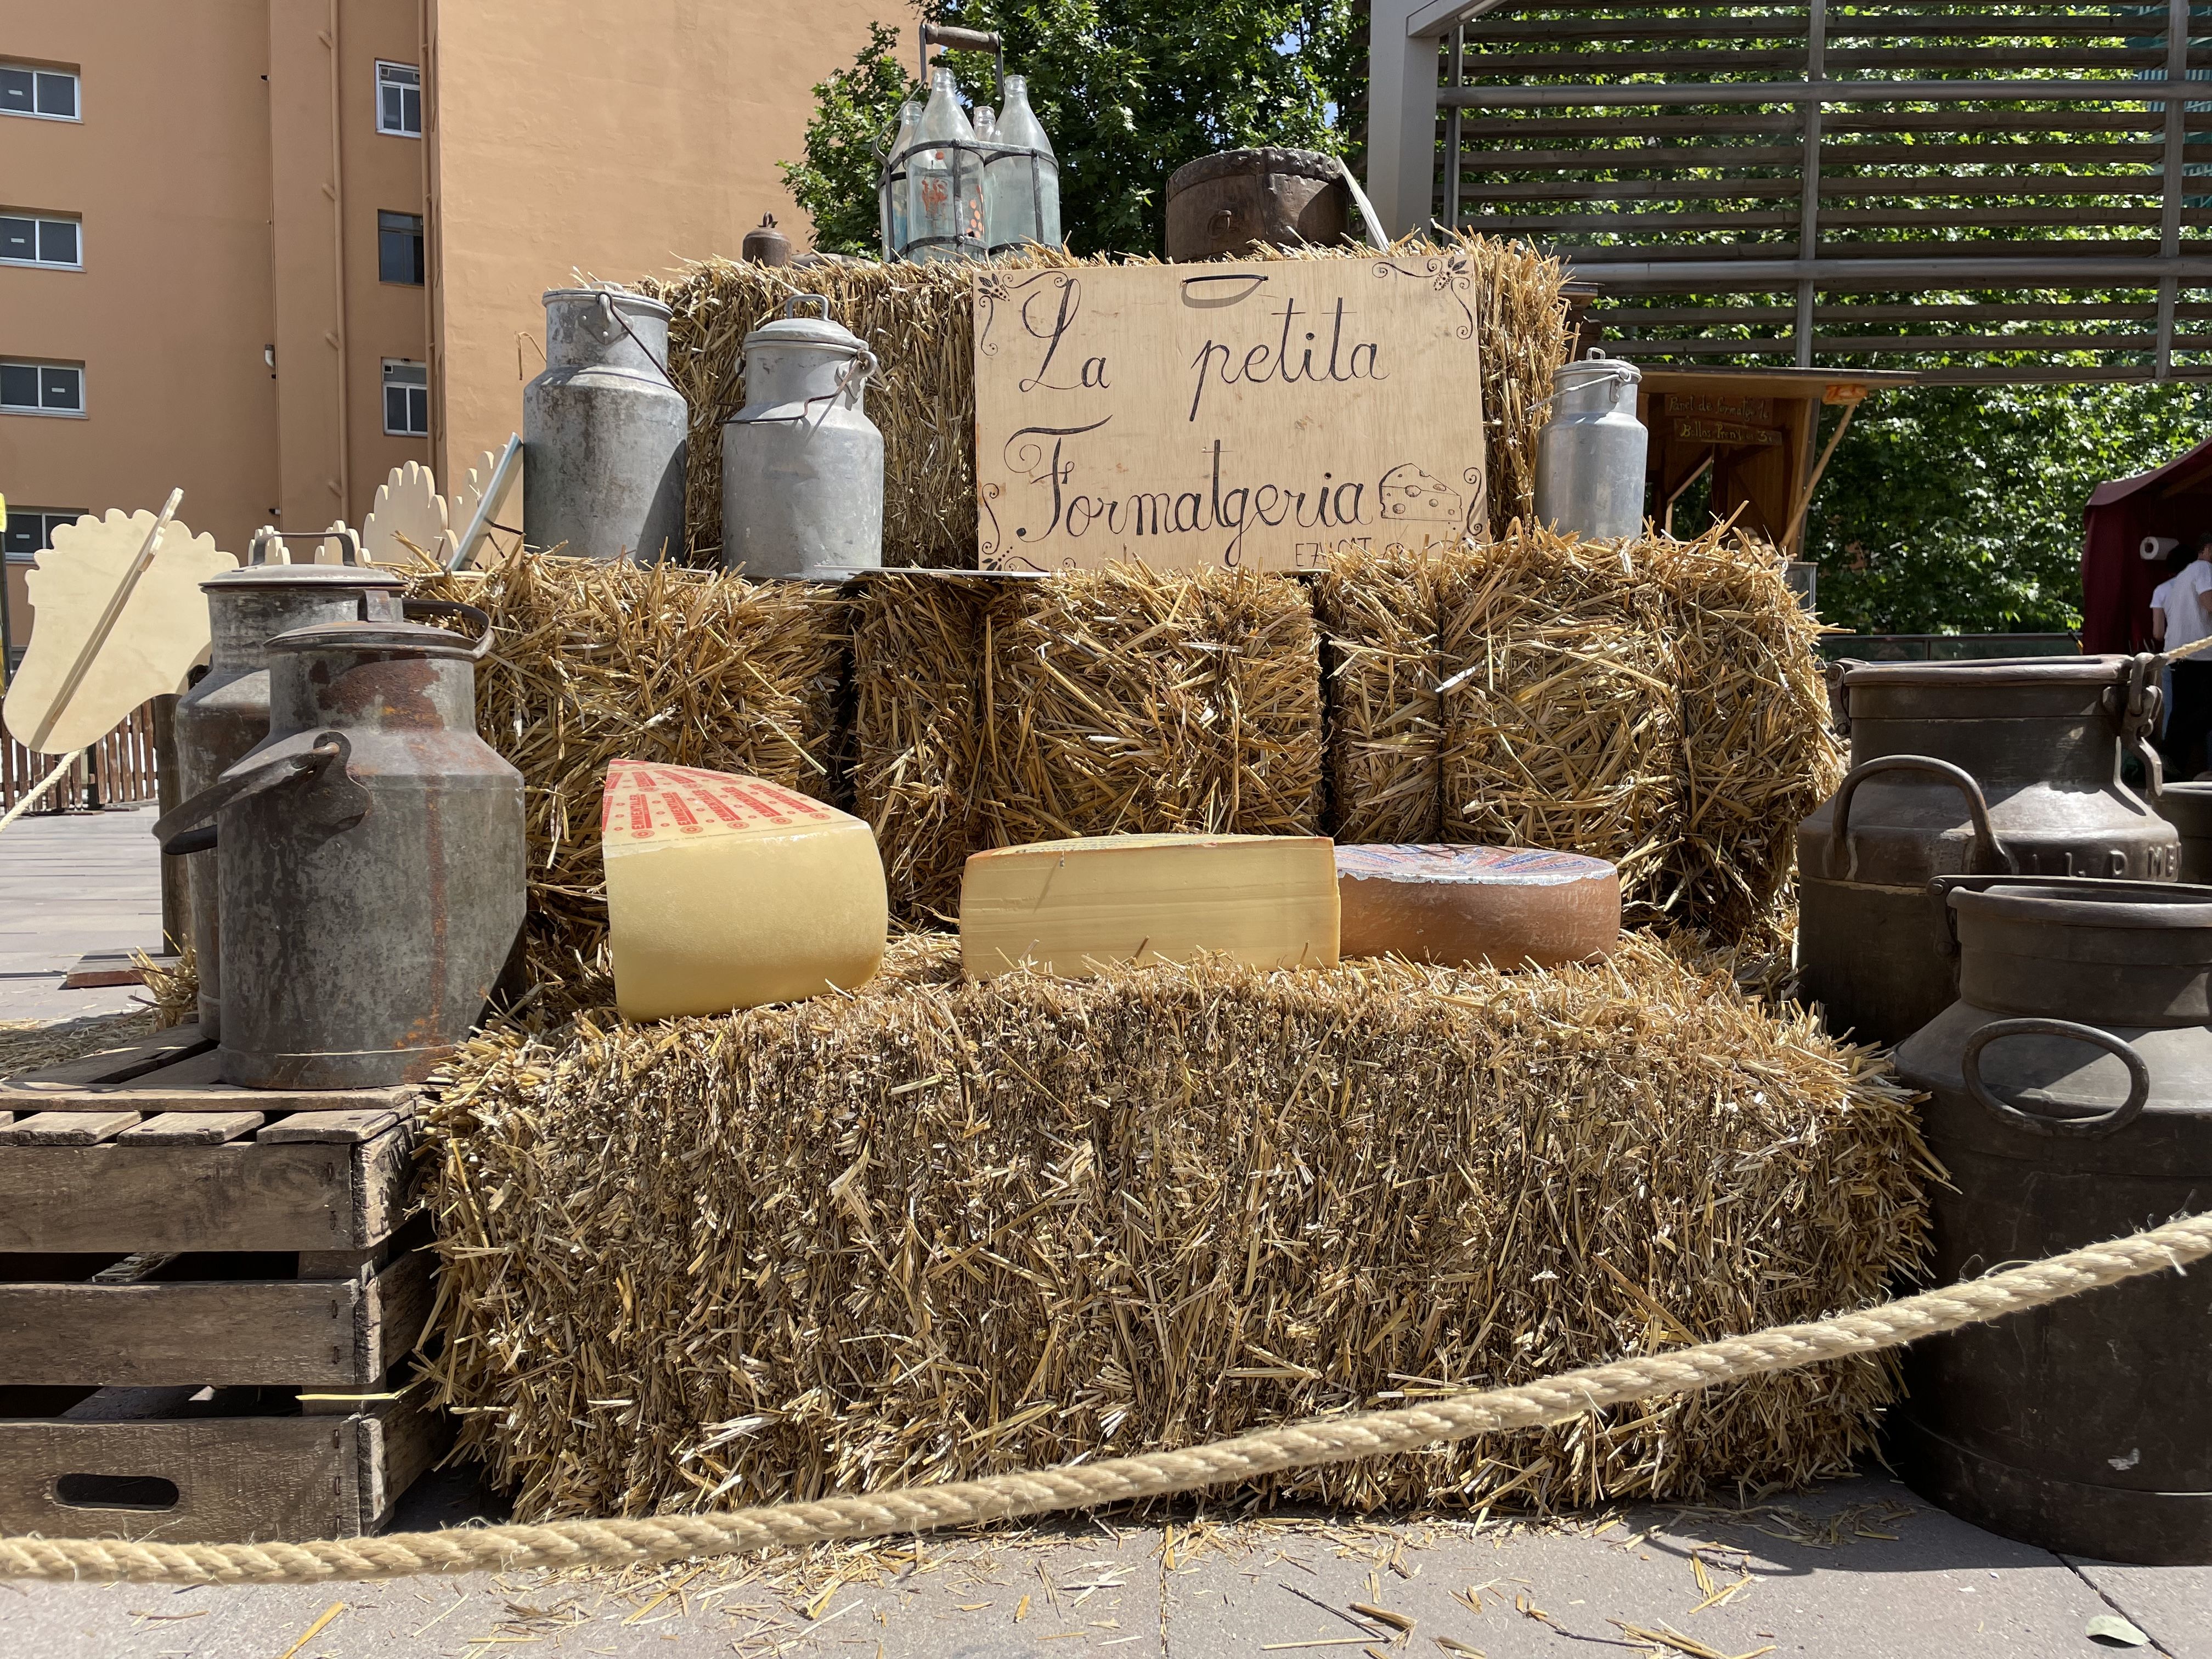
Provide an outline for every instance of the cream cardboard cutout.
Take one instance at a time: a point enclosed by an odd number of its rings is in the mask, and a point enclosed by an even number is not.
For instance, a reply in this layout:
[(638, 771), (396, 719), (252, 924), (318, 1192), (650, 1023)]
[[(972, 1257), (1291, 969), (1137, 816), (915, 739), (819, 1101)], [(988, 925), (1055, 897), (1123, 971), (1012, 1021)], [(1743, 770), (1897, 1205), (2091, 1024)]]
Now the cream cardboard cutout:
[(391, 471), (387, 482), (378, 489), (371, 511), (360, 530), (363, 553), (371, 563), (411, 568), (419, 562), (406, 544), (442, 562), (447, 556), (446, 540), (449, 519), (447, 503), (436, 492), (432, 471), (412, 459)]
[(179, 691), (189, 669), (210, 649), (210, 611), (198, 585), (238, 565), (235, 556), (218, 550), (211, 535), (193, 533), (173, 518), (163, 530), (150, 560), (80, 675), (77, 667), (158, 523), (155, 513), (110, 510), (102, 520), (88, 515), (57, 529), (26, 580), (35, 617), (32, 640), (4, 703), (4, 721), (11, 734), (34, 750), (58, 756), (95, 743), (149, 697)]
[(490, 523), (520, 506), (516, 493), (520, 480), (523, 461), (520, 435), (512, 435), (501, 452), (483, 451), (460, 488), (448, 501), (449, 545), (448, 563), (453, 568), (466, 568), (472, 563)]

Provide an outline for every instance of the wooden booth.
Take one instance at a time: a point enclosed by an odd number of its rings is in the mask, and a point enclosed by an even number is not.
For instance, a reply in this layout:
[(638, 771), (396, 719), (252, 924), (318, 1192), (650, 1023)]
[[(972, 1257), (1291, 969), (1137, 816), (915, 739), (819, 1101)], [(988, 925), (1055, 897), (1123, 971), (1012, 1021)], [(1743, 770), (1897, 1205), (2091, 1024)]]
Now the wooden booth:
[[(1918, 377), (1909, 372), (1778, 368), (1753, 369), (1655, 367), (1643, 370), (1638, 414), (1650, 434), (1647, 474), (1653, 488), (1651, 517), (1670, 532), (1674, 507), (1693, 484), (1711, 473), (1712, 513), (1720, 520), (1736, 513), (1737, 526), (1770, 539), (1792, 560), (1800, 557), (1803, 526), (1812, 496), (1858, 404), (1875, 391), (1911, 385)], [(1821, 409), (1841, 404), (1844, 415), (1824, 447), (1819, 444)]]

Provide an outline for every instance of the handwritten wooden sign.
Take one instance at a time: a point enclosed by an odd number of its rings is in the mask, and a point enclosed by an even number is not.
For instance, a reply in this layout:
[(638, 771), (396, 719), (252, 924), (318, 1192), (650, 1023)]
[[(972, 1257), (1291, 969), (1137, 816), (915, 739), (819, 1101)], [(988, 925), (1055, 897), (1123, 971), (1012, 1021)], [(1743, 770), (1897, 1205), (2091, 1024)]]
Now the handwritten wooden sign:
[(978, 272), (975, 333), (980, 558), (985, 569), (1047, 569), (1139, 561), (1155, 568), (1220, 566), (1279, 569), (1312, 567), (1326, 548), (1347, 543), (1447, 540), (1486, 526), (1487, 507), (1473, 274), (1461, 253)]

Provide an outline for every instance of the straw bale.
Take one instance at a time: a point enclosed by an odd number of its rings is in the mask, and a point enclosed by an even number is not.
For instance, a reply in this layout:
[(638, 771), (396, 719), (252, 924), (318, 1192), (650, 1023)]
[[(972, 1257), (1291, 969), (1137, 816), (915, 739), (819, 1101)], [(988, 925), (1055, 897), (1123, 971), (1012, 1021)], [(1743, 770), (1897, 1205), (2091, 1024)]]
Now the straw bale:
[(980, 834), (982, 746), (988, 720), (982, 670), (994, 589), (988, 581), (893, 575), (865, 583), (855, 605), (853, 643), (854, 731), (853, 781), (856, 808), (877, 834), (896, 921), (915, 927), (957, 918), (961, 871)]
[(1519, 527), (1503, 543), (1449, 550), (1437, 564), (1442, 685), (1443, 839), (1584, 853), (1620, 866), (1625, 914), (1632, 921), (1651, 920), (1666, 855), (1681, 813), (1683, 763), (1676, 659), (1667, 628), (1670, 619), (1654, 560), (1644, 545), (1585, 543)]
[(1788, 589), (1779, 557), (1766, 546), (1712, 534), (1693, 544), (1656, 543), (1680, 688), (1683, 762), (1680, 824), (1660, 878), (1668, 911), (1722, 937), (1736, 938), (1759, 928), (1785, 939), (1795, 933), (1777, 910), (1793, 868), (1795, 828), (1839, 786), (1844, 769), (1844, 750), (1832, 731), (1817, 645), (1821, 626)]
[(1323, 805), (1319, 637), (1305, 588), (1292, 578), (1233, 569), (1156, 573), (1138, 565), (1070, 572), (1011, 590), (994, 617), (988, 653), (984, 769), (989, 786), (980, 805), (985, 844), (1000, 847), (1076, 836), (1151, 832), (1318, 833)]
[(1325, 637), (1328, 770), (1331, 791), (1331, 833), (1342, 842), (1430, 843), (1442, 839), (1443, 791), (1438, 559), (1430, 549), (1413, 552), (1395, 544), (1377, 551), (1355, 544), (1332, 552), (1316, 583), (1316, 610)]
[(826, 800), (836, 799), (839, 721), (847, 647), (845, 605), (835, 592), (807, 584), (760, 584), (665, 564), (638, 568), (527, 551), (501, 558), (479, 573), (417, 574), (413, 592), (476, 604), (492, 616), (495, 643), (476, 672), (478, 732), (523, 774), (529, 847), (531, 945), (538, 977), (565, 977), (596, 959), (606, 927), (599, 822), (608, 763), (617, 757), (751, 774)]
[[(715, 258), (689, 263), (671, 277), (642, 279), (634, 286), (672, 307), (668, 373), (691, 407), (685, 511), (689, 562), (712, 565), (721, 555), (721, 424), (744, 404), (741, 356), (744, 335), (776, 316), (788, 298), (820, 294), (836, 319), (868, 342), (881, 362), (882, 376), (867, 389), (867, 412), (885, 436), (884, 562), (895, 567), (974, 568), (976, 561), (972, 264), (832, 262), (777, 268)], [(1532, 513), (1534, 439), (1553, 374), (1568, 350), (1560, 263), (1522, 247), (1464, 234), (1441, 244), (1400, 243), (1393, 256), (1461, 255), (1473, 275), (1493, 535)], [(1376, 258), (1369, 249), (1278, 251), (1269, 258)], [(1082, 264), (1067, 255), (1040, 252), (1012, 264)]]
[[(1364, 962), (1324, 973), (1263, 973), (1211, 961), (1063, 981), (1023, 974), (963, 985), (950, 942), (921, 935), (895, 944), (883, 978), (853, 996), (628, 1028), (602, 1011), (537, 1036), (507, 1030), (471, 1044), (432, 1112), (428, 1194), (445, 1267), (435, 1376), (461, 1416), (463, 1450), (486, 1458), (526, 1518), (724, 1507), (949, 1479), (1172, 1446), (1454, 1387), (1491, 1386), (1871, 1303), (1923, 1260), (1924, 1159), (1908, 1100), (1865, 1052), (1837, 1045), (1802, 1012), (1771, 1018), (1717, 972), (1638, 938), (1608, 964), (1515, 975)], [(1894, 1379), (1879, 1361), (1862, 1358), (1413, 1456), (1279, 1476), (1262, 1495), (1346, 1505), (1553, 1506), (1700, 1495), (1841, 1471), (1866, 1449)]]

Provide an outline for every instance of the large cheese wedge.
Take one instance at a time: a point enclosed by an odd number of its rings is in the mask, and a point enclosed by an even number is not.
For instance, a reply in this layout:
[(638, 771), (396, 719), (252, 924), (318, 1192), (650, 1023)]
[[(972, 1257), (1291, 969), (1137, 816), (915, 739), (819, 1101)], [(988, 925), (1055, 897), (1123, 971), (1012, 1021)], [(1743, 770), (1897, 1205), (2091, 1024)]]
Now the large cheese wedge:
[(1339, 959), (1338, 897), (1331, 841), (1322, 836), (1127, 835), (1049, 842), (974, 854), (964, 866), (959, 915), (963, 972), (971, 981), (1025, 967), (1066, 976), (1087, 975), (1107, 964), (1187, 962), (1200, 952), (1218, 952), (1262, 968), (1335, 966)]
[(1591, 857), (1531, 849), (1431, 845), (1340, 846), (1334, 854), (1341, 904), (1341, 949), (1346, 957), (1397, 955), (1419, 962), (1455, 967), (1488, 963), (1501, 968), (1557, 965), (1608, 955), (1619, 941), (1621, 908), (1618, 873), (1613, 865)]
[(756, 777), (617, 760), (609, 769), (603, 807), (602, 839), (613, 966), (619, 1012), (629, 1020), (714, 1013), (856, 988), (875, 974), (885, 949), (888, 915), (885, 877), (874, 836), (865, 822)]

